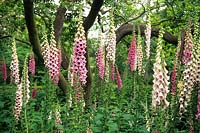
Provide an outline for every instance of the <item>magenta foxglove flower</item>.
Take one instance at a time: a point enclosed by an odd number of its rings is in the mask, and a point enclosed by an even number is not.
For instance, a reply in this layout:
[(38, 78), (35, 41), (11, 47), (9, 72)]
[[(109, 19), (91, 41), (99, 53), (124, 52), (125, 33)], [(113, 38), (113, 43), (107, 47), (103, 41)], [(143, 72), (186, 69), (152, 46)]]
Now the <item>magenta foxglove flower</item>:
[(37, 88), (33, 88), (32, 93), (32, 99), (35, 99), (37, 92)]
[(113, 63), (111, 61), (110, 66), (110, 70), (111, 68), (110, 72), (111, 72), (110, 78), (113, 82), (115, 78), (115, 67)]
[(132, 39), (132, 43), (131, 41), (130, 47), (128, 53), (128, 59), (127, 63), (130, 64), (130, 69), (131, 71), (135, 71), (136, 69), (136, 45), (135, 38), (133, 35)]
[(35, 59), (33, 54), (32, 54), (29, 59), (29, 72), (33, 75), (35, 75)]
[(200, 119), (200, 88), (198, 91), (198, 97), (197, 110), (196, 119)]
[(96, 59), (97, 65), (99, 72), (99, 76), (102, 80), (104, 76), (104, 69), (103, 56), (103, 51), (102, 47), (99, 47), (97, 52), (96, 55)]
[(158, 133), (158, 130), (155, 130), (154, 133)]
[(15, 83), (15, 84), (19, 84), (20, 83), (19, 72), (19, 64), (16, 48), (16, 44), (15, 39), (12, 44), (13, 44), (12, 49), (12, 53), (13, 51), (12, 55), (12, 59), (10, 67), (11, 73), (11, 81)]
[(122, 87), (122, 82), (120, 74), (118, 70), (118, 68), (116, 68), (116, 76), (118, 88), (120, 91)]
[(2, 72), (2, 77), (5, 82), (7, 78), (7, 69), (5, 61), (2, 62), (2, 68), (1, 66)]
[(82, 20), (80, 21), (79, 22), (77, 32), (75, 35), (74, 44), (73, 53), (73, 57), (72, 61), (73, 65), (72, 68), (73, 72), (76, 76), (78, 78), (78, 82), (83, 83), (81, 84), (86, 84), (87, 80), (86, 81), (87, 76), (86, 61), (86, 56), (85, 58), (86, 50), (86, 46), (87, 48), (86, 42), (85, 33), (84, 29), (82, 25), (83, 24)]
[(192, 58), (192, 52), (193, 44), (191, 32), (189, 29), (187, 32), (186, 30), (185, 41), (184, 48), (182, 60), (182, 63), (186, 65)]
[(171, 94), (174, 95), (176, 94), (176, 78), (177, 72), (176, 68), (176, 64), (175, 62), (171, 76)]
[(146, 54), (148, 60), (150, 56), (150, 45), (151, 31), (151, 27), (150, 18), (150, 14), (147, 14), (146, 27), (145, 33), (146, 41), (145, 40), (146, 44)]

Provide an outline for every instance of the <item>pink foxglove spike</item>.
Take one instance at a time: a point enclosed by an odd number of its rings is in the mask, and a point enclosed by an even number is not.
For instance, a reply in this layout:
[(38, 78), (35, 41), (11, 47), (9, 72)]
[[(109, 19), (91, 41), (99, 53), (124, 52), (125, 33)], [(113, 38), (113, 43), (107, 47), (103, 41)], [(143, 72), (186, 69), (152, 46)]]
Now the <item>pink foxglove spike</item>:
[(72, 68), (73, 72), (78, 79), (78, 83), (79, 82), (83, 84), (86, 84), (87, 80), (86, 81), (87, 76), (86, 61), (86, 56), (85, 58), (86, 50), (86, 46), (87, 48), (86, 41), (85, 32), (83, 27), (82, 24), (84, 23), (81, 21), (83, 20), (79, 21), (77, 32), (75, 35), (74, 43), (73, 54), (72, 64), (73, 64)]
[(5, 61), (3, 61), (2, 64), (1, 68), (2, 70), (2, 77), (5, 82), (7, 78), (7, 69)]
[(136, 54), (136, 45), (135, 38), (133, 35), (130, 47), (128, 53), (128, 59), (127, 63), (130, 65), (130, 69), (131, 71), (135, 71), (136, 69), (136, 57), (137, 59)]
[(110, 66), (110, 78), (113, 82), (115, 78), (115, 67), (113, 63), (111, 61)]
[(33, 75), (35, 75), (35, 60), (34, 55), (30, 55), (29, 62), (29, 68), (28, 68), (30, 73)]
[(122, 82), (120, 74), (118, 70), (118, 68), (116, 68), (116, 76), (118, 89), (121, 90), (122, 86)]
[(186, 65), (192, 58), (192, 54), (193, 44), (191, 32), (192, 31), (188, 30), (186, 31), (185, 40), (184, 48), (183, 52), (182, 63)]

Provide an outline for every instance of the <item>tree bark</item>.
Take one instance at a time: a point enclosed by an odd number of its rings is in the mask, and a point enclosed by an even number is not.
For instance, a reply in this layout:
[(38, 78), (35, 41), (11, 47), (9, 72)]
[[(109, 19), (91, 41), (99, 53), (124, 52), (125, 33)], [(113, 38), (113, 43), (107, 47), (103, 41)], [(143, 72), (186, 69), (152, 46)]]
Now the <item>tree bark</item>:
[[(34, 16), (33, 1), (31, 0), (23, 0), (24, 4), (22, 5), (24, 5), (25, 19), (28, 31), (29, 36), (29, 40), (32, 46), (33, 50), (33, 51), (37, 56), (39, 60), (43, 60), (42, 53), (41, 55), (41, 50), (39, 38), (37, 31), (36, 25), (34, 20)], [(60, 78), (59, 82), (59, 86), (63, 91), (65, 94), (66, 90), (66, 84), (67, 84), (65, 79), (64, 78)], [(60, 77), (64, 77), (61, 73), (60, 76)]]
[[(125, 24), (121, 26), (116, 30), (116, 34), (117, 40), (116, 38), (117, 43), (123, 38), (127, 35), (128, 35), (132, 34), (133, 30), (133, 25), (131, 24)], [(169, 43), (171, 43), (177, 45), (178, 43), (178, 37), (174, 36), (170, 33), (166, 31), (165, 32), (163, 35), (163, 39)], [(151, 36), (158, 37), (159, 33), (159, 29), (153, 28), (152, 27)], [(141, 33), (141, 35), (145, 35), (145, 25), (139, 25), (140, 29)], [(136, 35), (138, 33), (138, 29), (139, 28), (135, 28)], [(137, 25), (135, 25), (135, 27), (139, 26)]]
[[(98, 12), (99, 12), (101, 7), (103, 4), (104, 0), (93, 0), (93, 2), (91, 8), (91, 9), (88, 15), (85, 19), (83, 23), (83, 26), (86, 33), (86, 35), (88, 31), (94, 23), (97, 16), (98, 16)], [(85, 93), (84, 97), (86, 105), (85, 106), (87, 109), (89, 105), (90, 96), (91, 92), (90, 92), (92, 84), (92, 79), (90, 66), (89, 55), (88, 50), (88, 46), (86, 49), (86, 54), (85, 54), (87, 62), (86, 66), (88, 71), (87, 74), (87, 79), (86, 79), (87, 81), (86, 86), (84, 88)]]

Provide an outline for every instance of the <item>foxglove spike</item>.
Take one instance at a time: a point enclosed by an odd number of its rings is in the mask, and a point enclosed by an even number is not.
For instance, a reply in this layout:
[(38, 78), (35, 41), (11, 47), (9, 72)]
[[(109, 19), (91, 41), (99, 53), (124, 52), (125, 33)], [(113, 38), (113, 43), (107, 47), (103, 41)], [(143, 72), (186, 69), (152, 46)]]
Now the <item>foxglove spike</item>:
[(5, 61), (3, 61), (1, 69), (2, 69), (2, 77), (5, 82), (7, 78), (7, 69)]
[(11, 82), (12, 80), (15, 84), (19, 84), (20, 83), (19, 72), (19, 64), (16, 48), (16, 44), (15, 39), (12, 44), (13, 44), (12, 49), (12, 59), (10, 67), (11, 73)]
[(135, 71), (136, 69), (136, 57), (137, 59), (136, 54), (136, 45), (135, 38), (133, 35), (132, 40), (128, 53), (128, 59), (127, 63), (130, 65), (130, 69), (131, 71)]
[(87, 76), (86, 61), (86, 56), (85, 58), (86, 50), (86, 46), (87, 48), (86, 42), (85, 33), (84, 29), (82, 25), (83, 24), (82, 20), (81, 20), (78, 25), (77, 34), (76, 32), (74, 41), (73, 56), (73, 60), (72, 58), (73, 67), (72, 65), (73, 72), (76, 76), (78, 78), (78, 82), (83, 83), (81, 84), (86, 84), (87, 80), (86, 81)]
[(122, 87), (122, 82), (120, 74), (118, 70), (118, 68), (116, 68), (116, 76), (118, 88), (120, 91)]
[(29, 59), (29, 68), (28, 68), (30, 73), (33, 75), (35, 75), (35, 60), (34, 55), (31, 55)]

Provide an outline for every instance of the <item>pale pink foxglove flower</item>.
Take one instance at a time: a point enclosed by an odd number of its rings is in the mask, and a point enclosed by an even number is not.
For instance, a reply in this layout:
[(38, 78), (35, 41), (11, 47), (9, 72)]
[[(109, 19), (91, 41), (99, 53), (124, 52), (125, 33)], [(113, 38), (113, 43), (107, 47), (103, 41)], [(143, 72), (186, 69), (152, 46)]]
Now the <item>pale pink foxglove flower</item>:
[(76, 32), (74, 42), (73, 54), (72, 65), (73, 63), (72, 68), (73, 72), (78, 79), (78, 83), (79, 82), (83, 84), (86, 84), (87, 80), (86, 81), (87, 76), (86, 59), (85, 55), (86, 53), (86, 49), (87, 45), (86, 44), (86, 40), (84, 28), (82, 24), (83, 24), (82, 20), (80, 20), (78, 24), (77, 34)]
[[(57, 107), (56, 109), (55, 114), (55, 123), (59, 125), (61, 125), (62, 124), (60, 111)], [(63, 133), (63, 131), (62, 130), (58, 128), (57, 131), (57, 133)]]
[(130, 70), (133, 71), (137, 70), (136, 69), (136, 57), (137, 59), (136, 54), (136, 45), (135, 38), (133, 35), (132, 39), (128, 53), (128, 58), (127, 62), (130, 66)]
[(29, 72), (33, 75), (35, 75), (35, 59), (33, 53), (31, 56), (30, 54), (29, 63)]
[(5, 61), (5, 59), (2, 63), (1, 69), (2, 71), (2, 77), (5, 82), (7, 78), (7, 69)]
[(45, 67), (48, 68), (49, 68), (49, 64), (50, 52), (50, 47), (48, 43), (47, 36), (45, 33), (43, 36), (43, 42), (41, 44), (41, 50), (44, 61)]
[(44, 35), (44, 40), (42, 44), (42, 48), (41, 48), (44, 61), (45, 66), (48, 68), (49, 72), (50, 79), (57, 85), (59, 81), (60, 70), (61, 66), (62, 59), (61, 50), (56, 47), (56, 43), (54, 33), (53, 28), (52, 28), (50, 40), (50, 46), (48, 43), (46, 35)]
[(23, 102), (22, 98), (23, 98), (22, 88), (22, 84), (18, 84), (17, 87), (18, 88), (16, 92), (15, 106), (14, 109), (14, 116), (16, 120), (17, 121), (18, 121), (22, 110), (22, 106)]
[(118, 68), (116, 68), (116, 76), (118, 89), (121, 90), (122, 86), (122, 82), (120, 74), (118, 70)]
[(19, 84), (20, 83), (19, 72), (19, 64), (16, 48), (16, 44), (15, 39), (12, 44), (13, 45), (12, 48), (12, 59), (10, 67), (11, 73), (11, 81), (15, 83), (15, 84)]
[(115, 64), (115, 60), (116, 46), (116, 36), (115, 32), (114, 21), (112, 17), (111, 22), (110, 31), (108, 33), (107, 40), (106, 53), (107, 51), (106, 56), (107, 61), (112, 62), (114, 63), (112, 64)]
[(163, 33), (164, 32), (160, 31), (158, 40), (157, 49), (156, 60), (154, 64), (153, 71), (154, 71), (153, 78), (153, 83), (152, 100), (152, 105), (153, 107), (157, 107), (161, 105), (161, 102), (164, 108), (165, 108), (169, 106), (169, 102), (166, 100), (167, 96), (168, 91), (169, 92), (168, 88), (169, 82), (168, 83), (169, 78), (167, 69), (166, 68), (166, 63), (161, 61), (162, 42), (161, 41), (163, 34)]
[(145, 35), (146, 41), (145, 40), (146, 44), (146, 56), (148, 60), (150, 56), (150, 46), (151, 32), (151, 24), (150, 19), (150, 15), (148, 12), (147, 16), (146, 25)]

